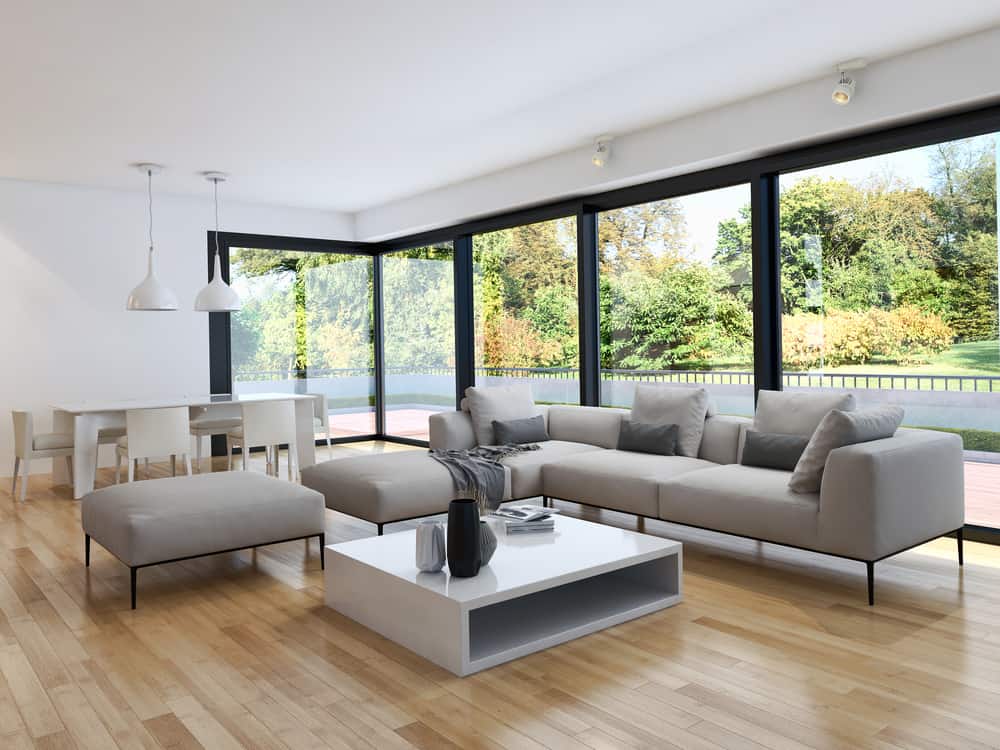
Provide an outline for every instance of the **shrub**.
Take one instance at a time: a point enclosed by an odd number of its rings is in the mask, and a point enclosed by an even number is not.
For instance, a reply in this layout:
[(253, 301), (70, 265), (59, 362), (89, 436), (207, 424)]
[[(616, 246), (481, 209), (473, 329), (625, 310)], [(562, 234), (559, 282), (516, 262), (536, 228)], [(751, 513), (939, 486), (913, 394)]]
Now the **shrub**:
[(945, 351), (952, 343), (954, 332), (938, 315), (907, 305), (890, 311), (874, 308), (859, 312), (831, 310), (824, 313), (800, 313), (783, 316), (782, 331), (783, 360), (786, 367), (794, 369), (811, 369), (825, 365), (864, 364), (876, 358), (907, 364), (925, 361), (931, 356)]

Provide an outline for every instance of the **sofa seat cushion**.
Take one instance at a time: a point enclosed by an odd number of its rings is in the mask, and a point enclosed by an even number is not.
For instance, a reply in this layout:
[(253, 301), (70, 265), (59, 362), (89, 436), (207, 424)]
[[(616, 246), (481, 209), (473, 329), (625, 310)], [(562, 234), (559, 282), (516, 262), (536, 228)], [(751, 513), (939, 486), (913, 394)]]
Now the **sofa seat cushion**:
[(815, 548), (817, 544), (819, 504), (819, 494), (801, 494), (793, 492), (787, 486), (791, 472), (733, 464), (682, 475), (661, 483), (659, 487), (659, 517), (663, 520), (686, 524), (787, 544)]
[(545, 494), (552, 497), (613, 509), (655, 518), (658, 514), (658, 483), (689, 472), (696, 473), (709, 470), (718, 465), (701, 459), (679, 456), (668, 456), (616, 450), (605, 450), (566, 458), (546, 465), (542, 471), (542, 485)]
[(511, 497), (517, 499), (534, 497), (543, 494), (542, 470), (545, 465), (574, 455), (585, 454), (589, 456), (604, 453), (602, 449), (590, 444), (558, 440), (550, 440), (539, 444), (539, 450), (526, 452), (507, 457), (503, 462), (510, 470)]
[(100, 489), (83, 497), (81, 511), (83, 531), (127, 565), (137, 566), (317, 535), (324, 532), (324, 509), (322, 495), (310, 489), (254, 472), (221, 472), (135, 482)]
[(423, 450), (408, 450), (398, 452), (329, 460), (301, 469), (302, 484), (323, 494), (328, 508), (375, 523), (385, 523), (439, 513), (446, 512), (450, 501), (455, 497), (454, 483), (448, 469)]

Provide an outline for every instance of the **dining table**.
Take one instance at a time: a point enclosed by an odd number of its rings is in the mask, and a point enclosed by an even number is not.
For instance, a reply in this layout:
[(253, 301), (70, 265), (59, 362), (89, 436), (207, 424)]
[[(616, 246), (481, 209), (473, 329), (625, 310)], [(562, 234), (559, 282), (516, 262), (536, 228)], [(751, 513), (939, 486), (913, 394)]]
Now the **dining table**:
[[(213, 410), (231, 413), (233, 405), (256, 401), (294, 401), (299, 468), (315, 465), (314, 398), (311, 394), (273, 392), (268, 393), (187, 395), (167, 398), (90, 400), (52, 404), (53, 432), (73, 435), (73, 497), (78, 500), (94, 490), (98, 451), (98, 433), (103, 428), (125, 427), (125, 414), (127, 410), (184, 407), (202, 409), (205, 417), (211, 418)], [(66, 483), (69, 479), (66, 468), (59, 462), (54, 463), (54, 483)]]

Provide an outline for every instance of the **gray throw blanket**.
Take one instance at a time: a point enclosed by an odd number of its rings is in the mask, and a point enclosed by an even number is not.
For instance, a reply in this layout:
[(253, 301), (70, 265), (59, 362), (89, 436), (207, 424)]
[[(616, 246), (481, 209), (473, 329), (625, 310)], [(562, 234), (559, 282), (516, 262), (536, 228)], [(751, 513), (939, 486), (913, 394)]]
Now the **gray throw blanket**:
[(505, 475), (502, 459), (521, 452), (538, 450), (539, 446), (535, 444), (516, 445), (509, 444), (501, 446), (480, 446), (465, 450), (430, 450), (431, 456), (447, 468), (452, 476), (457, 493), (461, 496), (471, 497), (479, 502), (481, 507), (491, 510), (496, 509), (504, 499)]

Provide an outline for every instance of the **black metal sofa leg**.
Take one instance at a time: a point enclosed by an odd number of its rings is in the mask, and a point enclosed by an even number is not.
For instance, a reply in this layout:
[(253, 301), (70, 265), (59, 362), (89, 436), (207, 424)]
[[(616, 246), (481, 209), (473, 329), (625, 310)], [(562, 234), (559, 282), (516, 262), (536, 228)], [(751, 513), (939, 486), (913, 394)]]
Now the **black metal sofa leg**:
[(874, 606), (874, 562), (870, 561), (866, 563), (867, 567), (868, 600), (870, 606)]
[(85, 561), (86, 567), (90, 567), (91, 539), (90, 535), (85, 535)]
[(325, 570), (325, 533), (323, 533), (318, 535), (320, 548), (321, 566), (321, 570)]
[(130, 567), (130, 578), (131, 600), (131, 609), (136, 610), (137, 586), (137, 572), (138, 568), (134, 567)]
[(964, 529), (960, 528), (956, 532), (958, 556), (958, 562), (960, 566), (964, 566), (964, 550), (963, 546), (964, 538)]

